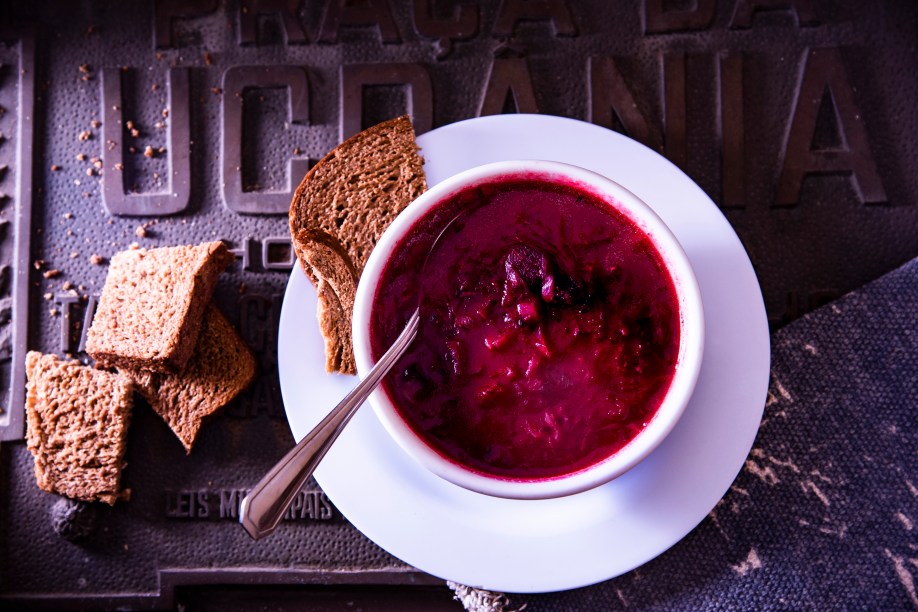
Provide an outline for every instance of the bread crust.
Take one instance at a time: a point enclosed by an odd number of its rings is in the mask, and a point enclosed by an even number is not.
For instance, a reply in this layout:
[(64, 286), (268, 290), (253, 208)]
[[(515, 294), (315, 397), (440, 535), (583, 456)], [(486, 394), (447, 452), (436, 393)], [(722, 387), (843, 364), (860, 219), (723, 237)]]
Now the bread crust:
[(348, 360), (347, 348), (350, 344), (347, 339), (342, 337), (342, 329), (339, 323), (345, 319), (346, 315), (336, 294), (326, 282), (320, 281), (317, 286), (317, 319), (323, 336), (326, 362), (326, 371), (330, 373), (337, 372), (347, 374), (355, 373), (353, 368), (349, 365)]
[(301, 246), (301, 257), (315, 275), (317, 291), (322, 312), (318, 313), (321, 328), (326, 331), (326, 371), (355, 374), (353, 348), (350, 333), (341, 333), (343, 323), (352, 321), (355, 295), (359, 276), (352, 263), (338, 240), (323, 230), (319, 229), (301, 229), (297, 234), (297, 241)]
[(386, 228), (405, 207), (427, 189), (426, 178), (410, 118), (403, 116), (379, 124), (361, 132), (338, 146), (308, 172), (294, 194), (289, 214), (289, 223), (293, 245), (300, 265), (317, 290), (319, 303), (317, 314), (321, 331), (325, 340), (326, 368), (329, 372), (356, 373), (351, 334), (351, 326), (356, 287), (369, 255)]

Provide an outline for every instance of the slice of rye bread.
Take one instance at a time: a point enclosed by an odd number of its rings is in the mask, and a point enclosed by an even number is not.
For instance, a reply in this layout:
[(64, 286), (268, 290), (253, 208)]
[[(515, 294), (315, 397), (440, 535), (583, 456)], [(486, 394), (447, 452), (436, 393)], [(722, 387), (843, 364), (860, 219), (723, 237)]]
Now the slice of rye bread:
[(183, 246), (123, 251), (113, 256), (93, 320), (87, 335), (86, 350), (101, 366), (175, 373), (182, 370), (192, 355), (197, 342), (205, 309), (211, 298), (219, 275), (235, 259), (222, 242), (211, 242), (193, 246)]
[(334, 149), (308, 172), (294, 194), (289, 214), (289, 222), (294, 249), (301, 266), (318, 290), (318, 319), (325, 341), (326, 369), (330, 372), (355, 373), (351, 333), (351, 324), (356, 286), (367, 259), (383, 232), (405, 206), (427, 190), (426, 179), (410, 119), (403, 116), (379, 124), (355, 135)]
[(251, 383), (255, 376), (256, 368), (255, 358), (249, 348), (220, 310), (211, 303), (206, 309), (197, 348), (182, 374), (166, 374), (140, 370), (121, 370), (124, 374), (134, 381), (139, 392), (174, 432), (189, 454), (204, 420), (233, 399)]
[(126, 447), (127, 434), (133, 404), (132, 383), (122, 376), (83, 365), (75, 361), (64, 361), (55, 356), (32, 351), (26, 357), (27, 390), (26, 395), (27, 429), (27, 446), (34, 458), (34, 473), (40, 489), (84, 501), (102, 501), (112, 505), (119, 499), (126, 499), (129, 492), (121, 490), (120, 483)]

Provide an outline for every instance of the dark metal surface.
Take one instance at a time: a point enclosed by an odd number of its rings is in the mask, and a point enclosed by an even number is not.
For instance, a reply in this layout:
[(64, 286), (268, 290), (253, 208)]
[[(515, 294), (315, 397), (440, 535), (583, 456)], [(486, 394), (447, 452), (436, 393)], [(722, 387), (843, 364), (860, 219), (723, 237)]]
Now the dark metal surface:
[[(0, 2), (0, 441), (0, 597), (71, 606), (173, 607), (185, 592), (203, 608), (213, 585), (325, 585), (323, 593), (347, 593), (350, 586), (440, 584), (383, 552), (351, 527), (312, 484), (270, 542), (252, 543), (234, 520), (240, 495), (294, 444), (281, 406), (276, 367), (277, 316), (292, 262), (285, 214), (292, 190), (308, 167), (342, 139), (380, 120), (409, 111), (419, 133), (466, 118), (504, 112), (536, 112), (573, 117), (617, 129), (661, 152), (691, 176), (721, 208), (751, 254), (775, 328), (918, 255), (918, 111), (918, 8), (911, 2), (864, 3), (811, 0), (515, 0), (468, 2), (445, 0), (226, 0), (135, 2)], [(131, 430), (125, 484), (134, 491), (131, 502), (100, 510), (94, 534), (75, 543), (59, 537), (52, 524), (54, 497), (38, 492), (23, 441), (24, 354), (28, 348), (81, 357), (82, 338), (111, 255), (132, 245), (162, 246), (224, 238), (239, 258), (221, 280), (215, 298), (258, 356), (260, 375), (251, 389), (208, 424), (190, 457), (150, 409), (139, 406)], [(400, 591), (382, 588), (381, 601)], [(290, 603), (306, 592), (292, 588)], [(448, 590), (435, 589), (449, 605)]]

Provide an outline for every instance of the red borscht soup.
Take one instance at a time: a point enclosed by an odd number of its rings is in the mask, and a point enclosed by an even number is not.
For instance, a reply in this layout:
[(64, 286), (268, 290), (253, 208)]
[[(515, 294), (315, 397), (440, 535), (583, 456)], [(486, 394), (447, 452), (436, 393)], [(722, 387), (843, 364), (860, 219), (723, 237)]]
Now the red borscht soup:
[(680, 314), (675, 287), (659, 253), (645, 233), (609, 203), (576, 185), (523, 174), (468, 187), (442, 201), (408, 231), (386, 264), (373, 303), (370, 331), (371, 348), (376, 359), (390, 346), (421, 299), (421, 324), (417, 338), (382, 384), (395, 407), (414, 432), (442, 456), (475, 472), (506, 479), (550, 479), (577, 472), (612, 456), (643, 430), (654, 416), (672, 381), (680, 344)]

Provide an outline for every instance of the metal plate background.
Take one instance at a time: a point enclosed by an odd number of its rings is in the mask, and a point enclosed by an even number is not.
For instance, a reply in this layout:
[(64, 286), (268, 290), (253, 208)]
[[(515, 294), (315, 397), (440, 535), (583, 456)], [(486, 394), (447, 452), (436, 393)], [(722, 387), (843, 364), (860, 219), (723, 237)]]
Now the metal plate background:
[[(864, 3), (811, 0), (567, 0), (506, 0), (502, 2), (283, 0), (125, 2), (85, 0), (0, 3), (0, 441), (0, 595), (55, 606), (243, 606), (246, 601), (300, 602), (305, 585), (321, 585), (317, 601), (388, 601), (425, 608), (451, 605), (445, 588), (380, 550), (341, 518), (312, 483), (297, 512), (269, 541), (253, 544), (233, 520), (238, 496), (292, 445), (277, 386), (275, 345), (280, 300), (293, 259), (285, 222), (290, 193), (310, 164), (357, 130), (405, 111), (412, 114), (419, 133), (469, 117), (505, 112), (537, 112), (577, 118), (620, 130), (671, 158), (718, 203), (751, 254), (775, 328), (918, 255), (918, 69), (918, 10), (913, 2)], [(55, 498), (37, 491), (23, 439), (23, 360), (28, 348), (82, 357), (82, 332), (106, 273), (106, 258), (132, 244), (151, 247), (219, 239), (237, 251), (239, 261), (223, 276), (215, 298), (260, 358), (256, 384), (207, 427), (190, 457), (146, 406), (136, 409), (124, 479), (133, 500), (100, 511), (94, 536), (77, 545), (57, 537), (48, 518)]]

